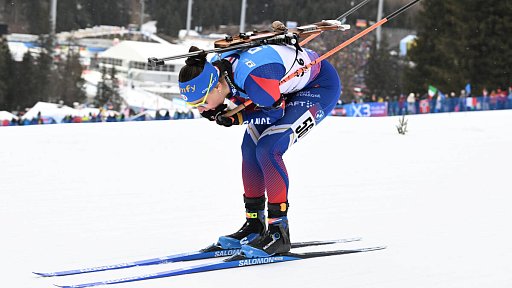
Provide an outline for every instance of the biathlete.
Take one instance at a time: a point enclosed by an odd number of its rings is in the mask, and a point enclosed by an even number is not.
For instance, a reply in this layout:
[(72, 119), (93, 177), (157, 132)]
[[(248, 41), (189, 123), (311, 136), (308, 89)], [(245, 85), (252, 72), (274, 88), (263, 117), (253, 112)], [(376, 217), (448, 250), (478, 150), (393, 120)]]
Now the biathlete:
[[(331, 64), (324, 60), (280, 86), (280, 81), (289, 74), (318, 58), (318, 54), (311, 50), (287, 45), (266, 45), (248, 49), (230, 51), (214, 57), (208, 62), (205, 53), (187, 58), (186, 64), (179, 72), (179, 85), (182, 98), (191, 106), (197, 107), (202, 116), (225, 127), (248, 124), (241, 147), (242, 153), (242, 173), (244, 189), (244, 200), (246, 212), (246, 223), (236, 232), (219, 238), (217, 244), (225, 248), (239, 248), (246, 257), (264, 257), (289, 251), (291, 247), (288, 218), (287, 219), (289, 179), (282, 156), (290, 146), (306, 135), (332, 111), (341, 94), (341, 83), (338, 74)], [(232, 116), (226, 116), (229, 100), (237, 106), (249, 99), (254, 103)], [(268, 229), (265, 221), (265, 192), (268, 199)], [(200, 51), (195, 47), (191, 47), (190, 52)]]

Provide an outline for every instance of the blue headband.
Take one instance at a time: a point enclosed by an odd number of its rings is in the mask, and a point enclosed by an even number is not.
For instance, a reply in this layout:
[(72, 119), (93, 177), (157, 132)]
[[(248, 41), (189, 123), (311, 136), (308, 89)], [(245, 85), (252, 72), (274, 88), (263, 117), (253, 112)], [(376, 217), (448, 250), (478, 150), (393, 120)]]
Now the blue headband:
[(186, 102), (194, 102), (206, 96), (207, 92), (217, 85), (219, 79), (217, 69), (210, 63), (206, 61), (203, 71), (199, 75), (192, 79), (186, 82), (179, 82), (179, 85), (181, 96)]

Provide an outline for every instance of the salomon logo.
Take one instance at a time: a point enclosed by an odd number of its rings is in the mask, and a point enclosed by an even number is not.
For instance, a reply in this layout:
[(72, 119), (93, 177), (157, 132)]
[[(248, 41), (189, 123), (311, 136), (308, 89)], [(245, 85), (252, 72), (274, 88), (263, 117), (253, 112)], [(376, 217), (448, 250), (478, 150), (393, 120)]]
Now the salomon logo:
[(215, 253), (215, 257), (221, 257), (230, 256), (234, 254), (240, 250), (237, 249), (231, 249), (229, 250), (216, 251)]
[(239, 267), (246, 266), (255, 265), (272, 263), (276, 262), (283, 261), (283, 257), (266, 257), (262, 258), (256, 258), (244, 260), (240, 260), (239, 263)]

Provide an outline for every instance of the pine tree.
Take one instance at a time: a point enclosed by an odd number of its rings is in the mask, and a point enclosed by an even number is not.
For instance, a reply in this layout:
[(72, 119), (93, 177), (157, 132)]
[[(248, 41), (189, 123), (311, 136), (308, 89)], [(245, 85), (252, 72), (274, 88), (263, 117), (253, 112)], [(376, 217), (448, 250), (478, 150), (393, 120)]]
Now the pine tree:
[(45, 52), (41, 52), (38, 57), (35, 64), (33, 80), (34, 84), (37, 89), (34, 95), (34, 99), (38, 101), (44, 101), (46, 102), (51, 101), (51, 96), (49, 89), (52, 85), (50, 81), (50, 76), (52, 72), (53, 62), (51, 56)]
[(81, 7), (78, 0), (67, 0), (63, 1), (58, 1), (57, 10), (57, 15), (56, 32), (76, 30), (80, 28), (84, 28), (88, 26), (84, 23), (83, 19), (85, 18), (83, 14), (84, 12), (77, 8)]
[(49, 13), (49, 9), (50, 4), (49, 0), (40, 1), (22, 0), (18, 0), (19, 4), (24, 12), (25, 19), (27, 19), (29, 28), (29, 33), (38, 35), (41, 34), (47, 34), (50, 32)]
[(14, 62), (10, 53), (9, 48), (6, 41), (0, 38), (0, 110), (11, 110), (13, 101), (12, 97), (13, 95), (11, 90), (12, 82), (12, 78), (14, 66)]
[(492, 0), (488, 1), (480, 0), (469, 1), (457, 0), (422, 0), (424, 10), (418, 16), (418, 39), (415, 47), (409, 52), (413, 67), (406, 69), (405, 78), (409, 92), (418, 87), (425, 92), (430, 83), (445, 92), (459, 92), (467, 83), (471, 83), (475, 91), (479, 91), (486, 86), (491, 89), (504, 88), (510, 85), (512, 48), (512, 38), (507, 36), (512, 34), (512, 1)]
[[(177, 36), (180, 29), (185, 29), (186, 25), (187, 1), (180, 1), (174, 0), (170, 1), (162, 0), (147, 0), (147, 11), (151, 16), (151, 18), (157, 21), (158, 32), (164, 34), (172, 36)], [(193, 19), (197, 19), (198, 15), (193, 15)]]
[(98, 84), (97, 94), (95, 98), (95, 105), (98, 107), (102, 107), (106, 109), (112, 109), (116, 110), (120, 108), (122, 102), (121, 98), (119, 94), (119, 85), (118, 80), (116, 76), (117, 73), (114, 67), (109, 72), (104, 66), (102, 69), (102, 80)]
[(443, 91), (448, 91), (452, 89), (454, 59), (450, 59), (448, 51), (452, 45), (456, 45), (451, 39), (451, 33), (450, 29), (454, 26), (453, 17), (449, 14), (448, 3), (453, 0), (425, 0), (422, 2), (424, 10), (422, 10), (417, 18), (419, 29), (416, 44), (409, 52), (409, 58), (411, 67), (405, 69), (405, 89), (409, 92), (415, 92), (419, 88), (425, 92), (429, 84), (434, 84)]
[(119, 85), (119, 80), (117, 77), (117, 72), (114, 65), (110, 71), (110, 87), (111, 95), (109, 101), (110, 105), (111, 105), (113, 110), (118, 111), (120, 110), (122, 104), (122, 100), (120, 96)]
[(382, 98), (389, 97), (400, 94), (400, 84), (399, 69), (398, 59), (396, 57), (392, 57), (388, 48), (387, 40), (384, 38), (381, 43), (380, 49), (377, 49), (376, 45), (376, 41), (373, 41), (368, 62), (365, 71), (365, 82), (370, 93)]
[(107, 70), (105, 66), (104, 65), (101, 69), (101, 75), (102, 73), (101, 79), (102, 80), (97, 83), (97, 88), (96, 95), (94, 99), (94, 104), (95, 106), (100, 108), (104, 106), (108, 101), (109, 97), (107, 89), (108, 88), (106, 84), (107, 76)]
[(23, 60), (21, 62), (15, 63), (11, 89), (13, 97), (12, 104), (12, 109), (16, 110), (21, 111), (26, 108), (32, 107), (37, 101), (35, 96), (38, 88), (33, 80), (35, 76), (35, 61), (29, 51), (23, 56)]
[(126, 26), (129, 24), (130, 14), (130, 0), (105, 1), (103, 0), (82, 0), (80, 3), (83, 10), (80, 10), (87, 14), (91, 22), (90, 25), (103, 25)]
[(464, 28), (461, 32), (464, 42), (464, 50), (463, 59), (467, 59), (466, 66), (467, 74), (465, 75), (468, 82), (473, 83), (476, 91), (480, 91), (487, 86), (490, 89), (500, 88), (504, 89), (511, 85), (512, 68), (511, 64), (512, 54), (512, 39), (508, 36), (512, 34), (512, 1), (489, 0), (491, 1), (476, 0), (469, 3), (463, 3), (458, 0), (456, 8), (458, 12), (465, 7), (468, 11), (467, 15), (460, 16), (464, 20), (459, 24)]
[(64, 103), (71, 106), (76, 102), (80, 103), (85, 100), (85, 93), (83, 89), (83, 80), (81, 77), (82, 71), (82, 67), (79, 61), (79, 55), (75, 53), (69, 53), (65, 61), (59, 64), (60, 79), (62, 79), (59, 84), (60, 100), (64, 101)]

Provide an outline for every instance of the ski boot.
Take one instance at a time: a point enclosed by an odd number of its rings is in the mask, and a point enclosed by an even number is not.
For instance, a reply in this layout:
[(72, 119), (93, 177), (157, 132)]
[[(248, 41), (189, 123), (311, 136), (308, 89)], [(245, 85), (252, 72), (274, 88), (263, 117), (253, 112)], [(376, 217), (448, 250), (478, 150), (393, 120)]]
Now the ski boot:
[(268, 257), (277, 254), (289, 252), (291, 248), (289, 229), (287, 215), (288, 203), (272, 204), (268, 203), (268, 229), (260, 240), (246, 245), (242, 245), (241, 251), (240, 253), (247, 258), (251, 258)]
[(265, 218), (265, 196), (257, 198), (248, 198), (244, 196), (244, 200), (246, 211), (246, 221), (242, 227), (235, 233), (228, 235), (219, 237), (217, 245), (224, 249), (239, 249), (243, 244), (247, 244), (259, 240), (262, 235), (264, 235), (266, 229)]

